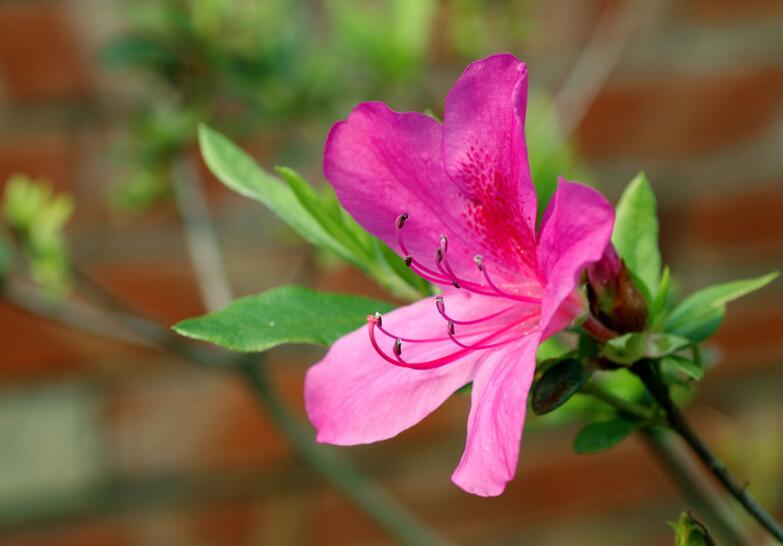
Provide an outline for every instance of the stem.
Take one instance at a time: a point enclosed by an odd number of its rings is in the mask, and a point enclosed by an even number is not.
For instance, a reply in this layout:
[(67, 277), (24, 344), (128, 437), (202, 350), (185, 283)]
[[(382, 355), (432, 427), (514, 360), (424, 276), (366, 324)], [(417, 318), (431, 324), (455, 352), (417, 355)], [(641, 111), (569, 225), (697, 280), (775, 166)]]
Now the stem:
[(647, 422), (654, 421), (656, 416), (654, 412), (648, 408), (622, 399), (605, 390), (594, 382), (590, 382), (582, 386), (579, 392), (586, 395), (589, 395), (613, 407), (622, 413), (641, 421)]
[(117, 313), (111, 313), (71, 300), (55, 303), (43, 297), (37, 291), (9, 278), (3, 286), (2, 295), (7, 302), (30, 314), (59, 322), (65, 326), (126, 344), (138, 344), (146, 347), (155, 346), (177, 357), (197, 365), (213, 365), (238, 370), (247, 381), (263, 408), (309, 466), (339, 490), (380, 525), (388, 534), (407, 546), (446, 546), (453, 544), (429, 528), (414, 515), (376, 485), (348, 461), (314, 443), (310, 429), (289, 413), (282, 402), (270, 387), (258, 366), (249, 364), (248, 355), (242, 355), (238, 358), (229, 358), (226, 353), (197, 348), (165, 328), (144, 318)]
[(411, 514), (401, 506), (380, 487), (371, 480), (357, 471), (355, 467), (335, 454), (314, 443), (310, 428), (289, 413), (257, 365), (246, 363), (241, 369), (245, 377), (259, 400), (297, 450), (299, 455), (314, 469), (334, 486), (342, 490), (353, 502), (387, 530), (393, 530), (393, 534), (404, 544), (426, 546), (446, 546), (452, 543), (412, 518)]
[(668, 387), (661, 377), (656, 362), (647, 360), (642, 360), (633, 365), (632, 369), (640, 378), (652, 396), (665, 412), (668, 422), (672, 429), (680, 435), (695, 454), (724, 487), (767, 532), (783, 544), (783, 527), (747, 492), (746, 488), (739, 484), (722, 462), (718, 460), (692, 428), (671, 398)]
[(715, 490), (715, 486), (700, 470), (681, 444), (672, 442), (673, 436), (662, 428), (644, 428), (639, 431), (642, 438), (680, 490), (685, 499), (692, 507), (695, 512), (706, 521), (710, 529), (723, 538), (725, 544), (740, 546), (755, 546), (756, 542), (747, 532), (735, 513), (727, 503), (725, 497)]
[(174, 184), (178, 205), (185, 229), (184, 231), (189, 252), (204, 302), (208, 310), (212, 311), (226, 306), (232, 298), (226, 273), (224, 269), (215, 232), (213, 228), (209, 209), (201, 186), (202, 181), (192, 161), (185, 157), (181, 157), (174, 162)]

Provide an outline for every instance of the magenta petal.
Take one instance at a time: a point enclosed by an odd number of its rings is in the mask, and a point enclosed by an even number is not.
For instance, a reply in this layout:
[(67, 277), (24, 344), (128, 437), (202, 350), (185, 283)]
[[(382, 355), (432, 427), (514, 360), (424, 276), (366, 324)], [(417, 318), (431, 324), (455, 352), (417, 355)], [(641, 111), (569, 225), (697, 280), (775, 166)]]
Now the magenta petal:
[(363, 227), (401, 253), (397, 241), (396, 218), (405, 212), (410, 215), (403, 232), (409, 251), (432, 268), (439, 237), (443, 233), (450, 238), (449, 258), (458, 272), (476, 274), (472, 259), (478, 251), (461, 213), (465, 208), (464, 197), (443, 170), (441, 151), (442, 127), (435, 119), (419, 113), (396, 113), (381, 103), (364, 103), (357, 106), (346, 120), (334, 125), (325, 144), (324, 159), (324, 174), (334, 188), (342, 205)]
[(468, 422), (468, 432), (466, 445), (461, 461), (452, 476), (453, 482), (466, 491), (481, 496), (496, 496), (502, 493), (508, 481), (512, 479), (516, 471), (520, 442), (526, 411), (528, 393), (531, 386), (535, 370), (535, 354), (541, 334), (536, 332), (505, 348), (487, 354), (480, 364), (473, 381), (471, 410)]
[[(476, 351), (446, 366), (426, 371), (401, 368), (386, 362), (373, 349), (368, 339), (368, 330), (366, 325), (336, 342), (322, 361), (308, 370), (305, 382), (305, 402), (308, 415), (316, 429), (318, 441), (341, 445), (350, 445), (374, 442), (392, 437), (417, 423), (443, 403), (452, 393), (472, 380), (475, 365), (482, 352)], [(437, 312), (434, 299), (429, 298), (396, 310), (383, 316), (383, 325), (388, 331), (418, 338), (446, 337), (447, 323)], [(437, 343), (403, 343), (403, 356), (410, 362), (435, 359), (460, 349), (447, 339)], [(493, 298), (481, 298), (456, 292), (447, 296), (451, 308), (467, 316), (480, 316), (492, 311)], [(391, 350), (392, 340), (387, 338), (384, 344)]]
[(524, 136), (524, 123), (527, 98), (527, 73), (525, 65), (512, 55), (501, 53), (473, 63), (465, 70), (448, 95), (445, 102), (443, 154), (445, 167), (450, 176), (469, 198), (468, 215), (485, 247), (493, 249), (498, 258), (511, 261), (523, 254), (533, 252), (535, 243), (536, 195), (530, 173)]
[(545, 213), (541, 229), (538, 251), (538, 261), (546, 282), (543, 299), (540, 326), (545, 335), (564, 325), (551, 321), (566, 299), (573, 293), (583, 269), (601, 258), (610, 240), (614, 222), (614, 208), (597, 190), (560, 178), (558, 187)]

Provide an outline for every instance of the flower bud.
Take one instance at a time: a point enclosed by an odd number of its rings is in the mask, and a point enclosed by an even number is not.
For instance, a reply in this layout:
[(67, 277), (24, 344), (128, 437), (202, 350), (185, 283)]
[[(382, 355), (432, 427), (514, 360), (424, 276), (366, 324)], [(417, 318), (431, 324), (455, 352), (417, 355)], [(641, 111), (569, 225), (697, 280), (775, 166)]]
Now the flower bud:
[(587, 269), (587, 291), (591, 314), (605, 326), (620, 334), (643, 331), (646, 325), (648, 313), (646, 302), (636, 286), (625, 264), (618, 256), (612, 245), (609, 245), (600, 260)]

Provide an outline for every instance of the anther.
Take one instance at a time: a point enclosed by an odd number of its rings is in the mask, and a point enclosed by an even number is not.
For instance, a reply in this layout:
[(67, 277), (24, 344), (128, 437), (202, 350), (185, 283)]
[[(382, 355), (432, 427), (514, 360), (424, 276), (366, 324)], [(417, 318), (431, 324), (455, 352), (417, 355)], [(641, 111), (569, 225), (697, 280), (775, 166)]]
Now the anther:
[(439, 246), (436, 250), (435, 259), (437, 263), (441, 263), (443, 259), (443, 253), (440, 247)]
[(477, 256), (474, 256), (474, 262), (479, 270), (483, 272), (483, 256), (479, 255), (475, 255)]
[(439, 248), (441, 248), (443, 253), (447, 253), (446, 252), (448, 248), (448, 241), (447, 237), (443, 234), (441, 234), (439, 238)]
[(380, 312), (375, 312), (373, 316), (374, 319), (378, 326), (382, 326), (382, 314), (381, 316)]
[(457, 289), (460, 289), (461, 287), (459, 283), (455, 280), (453, 280), (452, 283), (453, 287)]
[(454, 336), (455, 334), (455, 325), (453, 321), (449, 319), (448, 324), (448, 333), (450, 336)]
[(397, 338), (394, 340), (393, 351), (393, 352), (396, 357), (400, 357), (402, 353), (402, 343), (401, 339)]
[(396, 220), (396, 225), (398, 229), (402, 229), (404, 225), (409, 216), (408, 213), (402, 213)]
[(438, 295), (440, 296), (436, 296), (435, 300), (437, 311), (441, 314), (445, 313), (445, 305), (444, 303), (443, 296)]
[(413, 261), (413, 256), (409, 255), (406, 255), (404, 259), (404, 262), (406, 266), (410, 267)]

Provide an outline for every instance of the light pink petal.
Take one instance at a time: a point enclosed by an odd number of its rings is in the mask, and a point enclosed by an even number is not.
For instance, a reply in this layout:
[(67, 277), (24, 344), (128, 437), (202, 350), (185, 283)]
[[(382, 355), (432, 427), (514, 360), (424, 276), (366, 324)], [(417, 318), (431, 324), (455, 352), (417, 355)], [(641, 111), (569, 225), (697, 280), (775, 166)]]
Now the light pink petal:
[(538, 251), (538, 261), (546, 281), (542, 305), (541, 326), (545, 337), (571, 320), (578, 311), (573, 304), (575, 299), (573, 294), (583, 268), (600, 259), (610, 240), (614, 222), (614, 208), (597, 190), (561, 178), (556, 191), (545, 213), (541, 229)]
[(396, 217), (407, 212), (409, 217), (403, 232), (407, 246), (415, 258), (434, 270), (434, 259), (439, 237), (443, 233), (449, 237), (449, 259), (456, 274), (476, 279), (477, 272), (472, 260), (478, 251), (461, 213), (466, 207), (464, 196), (446, 174), (442, 164), (441, 148), (442, 126), (429, 116), (417, 113), (396, 113), (381, 103), (364, 103), (357, 106), (347, 119), (334, 125), (326, 141), (324, 155), (324, 174), (333, 186), (342, 205), (366, 229), (383, 240), (402, 255), (397, 242)]
[(469, 202), (466, 218), (482, 245), (506, 271), (535, 271), (535, 240), (536, 196), (530, 173), (524, 136), (524, 126), (527, 97), (527, 71), (525, 65), (509, 53), (485, 58), (468, 66), (445, 100), (443, 153), (445, 167), (450, 176), (467, 195)]
[[(398, 367), (382, 359), (371, 346), (368, 336), (368, 327), (364, 326), (336, 342), (322, 361), (308, 370), (305, 382), (305, 403), (308, 416), (317, 430), (317, 441), (341, 445), (350, 445), (374, 442), (392, 437), (417, 423), (439, 406), (455, 391), (472, 380), (476, 363), (483, 351), (476, 351), (448, 365), (430, 370), (414, 370)], [(394, 311), (383, 316), (383, 327), (395, 335), (410, 338), (447, 338), (436, 343), (403, 343), (403, 357), (410, 362), (427, 361), (460, 350), (447, 336), (447, 322), (438, 314), (433, 298), (428, 298)], [(480, 317), (497, 311), (497, 299), (480, 297), (455, 291), (446, 296), (448, 311), (466, 318)], [(392, 339), (379, 335), (378, 339), (391, 356)]]
[(496, 496), (502, 493), (508, 481), (512, 479), (516, 471), (521, 436), (526, 412), (527, 398), (535, 371), (535, 354), (541, 334), (536, 332), (513, 344), (487, 354), (480, 363), (473, 382), (471, 411), (468, 422), (468, 432), (465, 450), (458, 466), (452, 476), (453, 482), (466, 491), (481, 496)]

